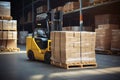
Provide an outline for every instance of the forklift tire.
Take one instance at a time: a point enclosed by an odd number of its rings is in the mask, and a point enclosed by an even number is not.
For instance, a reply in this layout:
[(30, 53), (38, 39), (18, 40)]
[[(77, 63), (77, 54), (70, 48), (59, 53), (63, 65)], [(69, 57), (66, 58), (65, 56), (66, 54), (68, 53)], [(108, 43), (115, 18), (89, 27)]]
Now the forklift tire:
[(46, 52), (44, 58), (45, 63), (50, 64), (50, 63), (51, 59), (50, 61), (51, 53), (52, 52)]
[(28, 52), (28, 56), (29, 60), (33, 61), (34, 60), (35, 60), (33, 51), (29, 50)]

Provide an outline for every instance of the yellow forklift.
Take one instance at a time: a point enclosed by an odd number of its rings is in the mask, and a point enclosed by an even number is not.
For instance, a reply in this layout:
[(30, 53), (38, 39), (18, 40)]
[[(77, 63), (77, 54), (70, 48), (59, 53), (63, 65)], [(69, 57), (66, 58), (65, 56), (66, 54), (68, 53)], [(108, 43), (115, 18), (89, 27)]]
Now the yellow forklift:
[[(31, 60), (39, 60), (43, 61), (47, 63), (50, 63), (51, 51), (51, 44), (50, 35), (51, 29), (49, 28), (53, 27), (52, 28), (54, 27), (55, 28), (51, 31), (58, 31), (62, 30), (62, 17), (63, 13), (61, 12), (53, 13), (55, 12), (49, 12), (51, 13), (47, 12), (49, 13), (43, 13), (36, 16), (40, 18), (38, 19), (43, 19), (41, 20), (36, 20), (37, 24), (36, 26), (37, 26), (34, 30), (33, 34), (31, 35), (33, 36), (28, 36), (26, 39), (26, 47), (27, 55), (30, 61)], [(54, 25), (51, 26), (51, 25), (52, 23), (50, 22), (53, 22)], [(52, 20), (49, 19), (53, 18), (52, 19)]]
[[(28, 36), (26, 39), (26, 47), (27, 55), (30, 61), (31, 60), (39, 60), (47, 62), (45, 63), (50, 63), (51, 51), (51, 40), (49, 40), (50, 38), (49, 24), (48, 17), (48, 16), (45, 12), (43, 15), (42, 13), (42, 18), (44, 14), (45, 16), (44, 24), (45, 22), (46, 24), (47, 25), (42, 25), (42, 24), (38, 22), (36, 26), (40, 25), (39, 26), (41, 27), (37, 27), (35, 28), (33, 33), (32, 36)], [(39, 17), (41, 16), (40, 14)]]

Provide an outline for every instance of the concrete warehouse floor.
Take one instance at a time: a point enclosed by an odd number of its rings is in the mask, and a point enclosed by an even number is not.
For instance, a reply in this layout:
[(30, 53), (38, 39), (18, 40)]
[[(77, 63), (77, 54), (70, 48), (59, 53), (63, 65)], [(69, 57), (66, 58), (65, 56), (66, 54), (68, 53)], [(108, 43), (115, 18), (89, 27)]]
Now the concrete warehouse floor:
[(20, 47), (22, 51), (18, 53), (4, 53), (6, 54), (0, 53), (0, 80), (120, 80), (120, 56), (108, 55), (102, 55), (98, 54), (96, 55), (98, 66), (97, 68), (87, 69), (79, 69), (81, 68), (70, 69), (68, 70), (57, 67), (47, 64), (44, 63), (40, 61), (34, 61), (36, 62), (30, 61), (29, 61), (25, 53), (25, 47), (26, 46), (22, 45), (17, 46)]

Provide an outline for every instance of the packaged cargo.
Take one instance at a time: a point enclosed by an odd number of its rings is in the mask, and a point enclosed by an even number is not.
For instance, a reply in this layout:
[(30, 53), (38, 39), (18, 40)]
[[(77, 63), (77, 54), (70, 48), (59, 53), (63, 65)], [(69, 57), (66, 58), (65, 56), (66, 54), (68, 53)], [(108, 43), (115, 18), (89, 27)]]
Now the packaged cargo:
[[(78, 63), (78, 62), (82, 64), (85, 63), (96, 63), (95, 56), (95, 47), (96, 33), (94, 32), (87, 32), (71, 31), (53, 31), (55, 32), (51, 32), (51, 36), (52, 44), (55, 44), (53, 45), (52, 45), (51, 49), (52, 55), (51, 60), (57, 62), (65, 64), (74, 63)], [(56, 40), (58, 41), (55, 41)]]
[(120, 16), (119, 15), (109, 14), (105, 14), (101, 15), (96, 15), (95, 18), (95, 25), (97, 26), (103, 24), (120, 24), (119, 22), (120, 20)]
[(112, 30), (112, 35), (111, 46), (111, 50), (119, 50), (120, 52), (120, 30), (119, 29), (117, 30)]
[(16, 39), (17, 39), (17, 32), (15, 31), (0, 31), (0, 35), (1, 35), (0, 39), (3, 40)]
[(11, 48), (14, 49), (12, 48), (17, 48), (17, 40), (0, 40), (0, 48)]
[(10, 2), (2, 1), (0, 1), (0, 16), (10, 16), (11, 14), (11, 6)]
[(15, 20), (0, 20), (0, 30), (15, 30), (16, 32), (17, 28), (17, 21)]

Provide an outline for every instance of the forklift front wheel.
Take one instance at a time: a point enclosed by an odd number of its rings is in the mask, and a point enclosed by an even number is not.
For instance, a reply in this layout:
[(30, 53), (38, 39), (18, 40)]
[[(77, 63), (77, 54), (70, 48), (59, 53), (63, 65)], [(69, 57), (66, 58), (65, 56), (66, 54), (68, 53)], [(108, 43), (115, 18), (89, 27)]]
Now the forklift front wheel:
[(46, 52), (44, 58), (45, 63), (50, 64), (50, 63), (51, 59), (50, 61), (51, 53), (52, 52)]
[(34, 60), (35, 60), (33, 51), (29, 50), (28, 52), (28, 56), (29, 60), (33, 61)]

